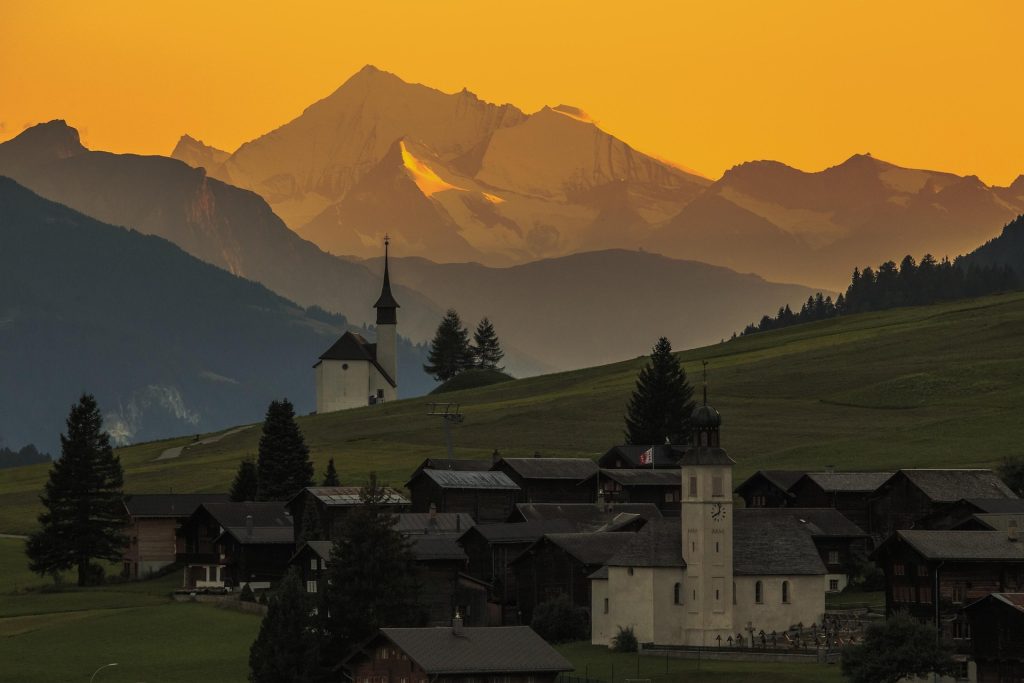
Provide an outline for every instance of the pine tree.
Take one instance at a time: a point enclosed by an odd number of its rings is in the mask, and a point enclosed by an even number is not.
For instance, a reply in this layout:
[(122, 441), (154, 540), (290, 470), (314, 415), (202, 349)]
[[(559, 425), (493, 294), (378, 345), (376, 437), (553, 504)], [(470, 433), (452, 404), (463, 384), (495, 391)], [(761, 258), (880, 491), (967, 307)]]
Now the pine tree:
[(266, 615), (262, 621), (258, 635), (250, 650), (249, 660), (250, 672), (249, 680), (253, 683), (278, 683), (282, 681), (306, 683), (314, 680), (317, 674), (318, 646), (313, 620), (310, 615), (313, 607), (309, 598), (303, 589), (297, 570), (292, 568), (271, 595)]
[(66, 422), (67, 433), (60, 436), (62, 455), (52, 466), (41, 500), (45, 510), (38, 516), (41, 528), (29, 537), (26, 548), (32, 570), (41, 574), (77, 569), (78, 585), (86, 585), (99, 568), (89, 561), (94, 560), (120, 561), (127, 540), (123, 533), (123, 471), (120, 461), (111, 448), (108, 434), (102, 430), (102, 416), (93, 395), (83, 395), (71, 409)]
[(505, 370), (498, 365), (505, 356), (493, 325), (485, 316), (477, 326), (473, 336), (474, 342), (471, 348), (477, 368), (486, 369)]
[(236, 474), (230, 489), (229, 498), (232, 502), (236, 502), (255, 501), (258, 493), (258, 473), (255, 461), (250, 458), (245, 460), (240, 461)]
[(661, 444), (666, 442), (679, 443), (685, 440), (689, 431), (689, 418), (694, 408), (693, 389), (688, 383), (685, 372), (678, 360), (673, 354), (669, 340), (662, 336), (657, 342), (650, 357), (650, 361), (640, 372), (627, 409), (625, 438), (629, 444)]
[(371, 473), (368, 484), (361, 491), (362, 504), (345, 515), (328, 565), (324, 615), (329, 615), (323, 624), (329, 641), (323, 652), (342, 654), (383, 627), (420, 626), (425, 620), (425, 611), (419, 600), (419, 588), (415, 563), (406, 540), (394, 527), (395, 517), (381, 505), (386, 492), (378, 485), (375, 473)]
[(444, 382), (466, 369), (472, 367), (473, 359), (469, 343), (469, 333), (463, 326), (458, 314), (454, 309), (449, 309), (439, 325), (431, 344), (428, 355), (428, 364), (423, 366), (424, 370), (438, 381)]
[(313, 466), (309, 458), (309, 452), (295, 419), (293, 406), (288, 400), (272, 401), (267, 411), (259, 444), (257, 461), (259, 485), (257, 499), (263, 501), (286, 501), (306, 487), (312, 485)]
[(333, 458), (330, 458), (324, 474), (323, 482), (322, 486), (340, 486), (340, 481), (335, 466)]

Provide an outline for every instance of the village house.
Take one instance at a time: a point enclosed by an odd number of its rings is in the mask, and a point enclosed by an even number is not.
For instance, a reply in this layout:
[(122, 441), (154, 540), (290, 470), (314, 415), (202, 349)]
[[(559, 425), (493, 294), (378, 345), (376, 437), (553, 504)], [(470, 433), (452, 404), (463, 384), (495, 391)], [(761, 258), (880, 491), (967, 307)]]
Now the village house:
[(410, 548), (420, 572), (417, 578), (420, 582), (419, 594), (423, 597), (427, 613), (427, 626), (451, 626), (456, 615), (460, 615), (466, 626), (484, 626), (500, 623), (500, 611), (492, 616), (488, 607), (490, 585), (465, 573), (468, 557), (454, 535), (415, 535), (409, 537)]
[(581, 458), (543, 458), (538, 455), (532, 458), (498, 458), (491, 470), (503, 472), (521, 489), (516, 502), (557, 503), (593, 503), (597, 500), (598, 480), (598, 467), (592, 460)]
[(426, 469), (460, 471), (489, 471), (498, 458), (497, 456), (486, 460), (461, 459), (457, 458), (435, 458), (431, 457), (426, 459), (415, 469), (410, 477), (410, 480), (418, 475), (422, 470)]
[(413, 683), (492, 683), (554, 683), (560, 673), (574, 670), (570, 663), (527, 626), (476, 628), (457, 624), (450, 627), (420, 628), (385, 628), (353, 652), (343, 664), (353, 683), (378, 683), (382, 681)]
[(581, 533), (554, 533), (543, 536), (510, 562), (509, 567), (515, 576), (516, 602), (523, 623), (531, 623), (534, 609), (538, 604), (552, 600), (561, 595), (567, 595), (575, 605), (591, 611), (591, 582), (589, 577), (631, 541), (632, 533), (585, 532)]
[(679, 516), (681, 501), (681, 486), (679, 468), (675, 469), (601, 469), (599, 474), (600, 482), (600, 494), (606, 502), (616, 505), (623, 503), (647, 503), (656, 505), (664, 516)]
[(313, 595), (322, 595), (326, 585), (325, 573), (332, 555), (333, 541), (307, 541), (300, 546), (289, 560), (289, 565), (297, 570), (306, 592)]
[(614, 446), (599, 458), (597, 462), (599, 469), (636, 469), (640, 468), (655, 469), (665, 468), (679, 470), (679, 461), (686, 450), (685, 446), (663, 444), (659, 445), (622, 445)]
[(505, 521), (512, 511), (521, 490), (504, 472), (492, 471), (437, 470), (424, 468), (418, 471), (406, 485), (410, 493), (412, 512), (428, 512), (432, 509), (442, 513), (467, 513), (478, 523), (496, 523)]
[(618, 531), (636, 531), (649, 520), (662, 518), (661, 512), (655, 505), (647, 503), (608, 504), (600, 501), (596, 504), (580, 503), (561, 504), (555, 503), (518, 503), (507, 521), (511, 523), (532, 522), (539, 522), (555, 520), (565, 520), (571, 523), (577, 532)]
[(831, 507), (838, 510), (852, 522), (868, 534), (874, 536), (871, 529), (870, 502), (877, 489), (892, 476), (893, 472), (808, 472), (789, 488), (789, 492), (793, 494), (788, 507), (813, 508)]
[(125, 532), (129, 542), (123, 554), (123, 572), (126, 577), (134, 579), (144, 578), (174, 563), (179, 552), (184, 552), (184, 540), (180, 536), (181, 526), (202, 503), (228, 502), (228, 494), (132, 494), (125, 496), (123, 503), (128, 522)]
[(964, 608), (971, 634), (971, 657), (976, 667), (976, 679), (978, 683), (1010, 683), (1024, 680), (1024, 593), (1005, 593), (997, 592), (976, 600)]
[(267, 588), (283, 576), (294, 550), (293, 522), (283, 505), (277, 502), (202, 503), (183, 525), (184, 551), (177, 558), (184, 566), (183, 588), (189, 589), (242, 587), (247, 584), (254, 589)]
[(432, 510), (426, 513), (408, 512), (395, 515), (395, 529), (406, 536), (422, 534), (449, 534), (458, 536), (476, 524), (470, 514), (462, 513), (440, 513)]
[(792, 504), (795, 496), (789, 490), (807, 473), (803, 471), (775, 470), (759, 470), (735, 488), (735, 493), (744, 500), (745, 508), (773, 508), (786, 507)]
[[(312, 505), (318, 516), (319, 526), (327, 540), (336, 540), (345, 514), (362, 504), (361, 487), (355, 486), (316, 486), (303, 489), (285, 504), (293, 521), (295, 538), (301, 538), (307, 507)], [(383, 486), (383, 498), (378, 504), (395, 513), (407, 510), (410, 504), (408, 500), (394, 489)]]
[(721, 419), (717, 411), (706, 404), (698, 407), (691, 418), (694, 444), (680, 460), (681, 518), (651, 521), (600, 569), (592, 574), (592, 643), (609, 645), (619, 627), (632, 627), (640, 642), (680, 646), (723, 646), (752, 637), (743, 633), (784, 631), (794, 624), (820, 623), (823, 616), (826, 569), (804, 524), (790, 515), (761, 514), (763, 510), (733, 510), (732, 489), (733, 461), (719, 445)]
[[(942, 506), (936, 511), (917, 520), (914, 524), (914, 529), (941, 530), (997, 530), (1004, 529), (1007, 519), (1014, 516), (1024, 516), (1024, 499), (1016, 498), (995, 498), (975, 499), (962, 499)], [(1018, 523), (1024, 528), (1024, 519), (1018, 519)]]
[(962, 499), (1017, 499), (1017, 497), (995, 473), (986, 469), (904, 469), (897, 472), (880, 486), (872, 498), (870, 507), (871, 523), (867, 531), (877, 538), (886, 538), (896, 530), (916, 528), (916, 522)]

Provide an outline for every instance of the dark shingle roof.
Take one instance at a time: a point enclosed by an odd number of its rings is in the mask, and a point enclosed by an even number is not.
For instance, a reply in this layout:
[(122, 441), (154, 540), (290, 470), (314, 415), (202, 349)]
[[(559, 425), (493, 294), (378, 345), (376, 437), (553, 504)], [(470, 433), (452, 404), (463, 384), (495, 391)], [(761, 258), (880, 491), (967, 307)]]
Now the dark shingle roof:
[(573, 525), (568, 520), (550, 520), (539, 522), (478, 524), (461, 536), (460, 540), (468, 534), (477, 533), (490, 543), (512, 543), (531, 542), (537, 540), (547, 533), (565, 533), (574, 531)]
[(626, 520), (620, 515), (636, 515), (647, 520), (663, 518), (660, 510), (653, 503), (633, 503), (617, 504), (605, 510), (595, 504), (583, 503), (566, 504), (552, 503), (517, 503), (514, 515), (526, 521), (541, 521), (558, 519), (570, 521), (578, 532), (595, 531), (612, 524), (617, 525)]
[(663, 486), (670, 485), (681, 486), (681, 479), (680, 470), (676, 469), (623, 469), (611, 468), (601, 470), (601, 476), (616, 482), (624, 486)]
[(979, 606), (987, 602), (994, 601), (998, 604), (1004, 605), (1019, 612), (1024, 613), (1024, 593), (1002, 593), (999, 592), (990, 594), (978, 599), (964, 607), (965, 611), (972, 612)]
[(805, 476), (816, 484), (823, 490), (827, 492), (872, 492), (876, 490), (884, 483), (893, 476), (894, 472), (808, 472)]
[[(512, 470), (525, 479), (560, 479), (585, 480), (597, 474), (598, 468), (595, 462), (586, 458), (547, 458), (535, 457), (533, 458), (504, 458), (500, 461), (508, 465)], [(493, 469), (498, 468), (496, 463)]]
[(763, 478), (781, 490), (788, 493), (790, 488), (801, 478), (807, 473), (803, 471), (778, 470), (759, 470), (735, 487), (735, 492), (740, 492), (759, 478)]
[(124, 496), (124, 505), (129, 515), (135, 517), (188, 517), (201, 505), (205, 503), (224, 503), (229, 502), (228, 494), (209, 493), (211, 494), (132, 494)]
[(573, 671), (573, 666), (528, 626), (508, 626), (504, 627), (464, 627), (458, 635), (450, 628), (383, 628), (380, 632), (407, 655), (428, 674), (529, 673)]
[(679, 519), (651, 520), (645, 527), (631, 536), (629, 542), (605, 563), (609, 566), (662, 567), (686, 567), (682, 555), (681, 527)]
[(396, 517), (395, 529), (401, 533), (409, 535), (418, 534), (460, 534), (472, 527), (475, 523), (471, 515), (464, 513), (406, 513), (398, 513)]
[(358, 334), (347, 330), (334, 344), (319, 357), (320, 360), (359, 361), (367, 361), (373, 364), (374, 366), (391, 386), (397, 386), (395, 381), (377, 361), (376, 344), (369, 343), (365, 338)]
[[(240, 544), (290, 544), (294, 542), (294, 533), (293, 520), (281, 502), (230, 502), (203, 504), (200, 508), (206, 510), (217, 522), (224, 529), (224, 533), (234, 537)], [(248, 522), (251, 516), (251, 528)]]
[(490, 460), (448, 459), (446, 458), (427, 458), (416, 470), (414, 474), (423, 469), (464, 471), (489, 471), (494, 463)]
[(1024, 530), (1024, 513), (1019, 512), (1015, 513), (977, 513), (972, 517), (990, 529), (1005, 532), (1009, 529), (1011, 522), (1015, 523), (1018, 529)]
[(534, 550), (543, 544), (549, 543), (560, 548), (580, 562), (585, 565), (602, 565), (623, 549), (632, 541), (633, 534), (625, 533), (620, 533), (598, 532), (600, 533), (561, 533), (547, 534), (509, 564), (514, 563), (527, 556)]
[(457, 489), (480, 489), (517, 491), (521, 488), (511, 480), (504, 472), (496, 471), (465, 471), (425, 469), (416, 476), (426, 476), (442, 488)]
[(963, 498), (979, 498), (983, 499), (1002, 498), (1013, 499), (1017, 497), (995, 473), (986, 469), (905, 469), (899, 471), (934, 502), (953, 502)]
[[(360, 495), (362, 488), (357, 486), (321, 486), (319, 487), (308, 487), (294, 497), (293, 500), (307, 492), (329, 506), (353, 506), (362, 504)], [(384, 497), (380, 504), (393, 505), (410, 505), (409, 500), (390, 487), (383, 487)]]
[(784, 517), (790, 517), (798, 521), (800, 525), (810, 536), (815, 538), (832, 537), (848, 538), (853, 537), (866, 537), (865, 532), (839, 511), (833, 508), (750, 508), (749, 510), (757, 510), (760, 515), (767, 517), (775, 516)]
[(599, 466), (614, 469), (623, 469), (611, 467), (611, 463), (619, 456), (630, 463), (631, 467), (638, 468), (650, 468), (652, 465), (640, 465), (640, 455), (652, 448), (653, 468), (678, 468), (680, 459), (686, 447), (661, 444), (663, 445), (624, 445), (614, 446), (598, 459)]
[(587, 577), (589, 578), (587, 579), (596, 580), (602, 579), (607, 580), (608, 578), (608, 566), (606, 565), (598, 569)]
[(329, 561), (331, 556), (331, 552), (334, 544), (330, 541), (307, 541), (298, 548), (289, 561), (289, 564), (293, 563), (307, 548), (322, 560)]
[(971, 498), (966, 501), (975, 506), (981, 513), (1024, 513), (1024, 499), (1016, 498)]
[(776, 509), (753, 508), (735, 510), (733, 548), (733, 565), (735, 575), (810, 575), (825, 574), (826, 570), (806, 525), (796, 517), (784, 514), (776, 514)]
[(418, 535), (408, 537), (411, 541), (410, 548), (417, 561), (436, 561), (440, 560), (461, 561), (467, 561), (467, 556), (454, 535)]
[[(925, 558), (935, 560), (988, 561), (1017, 561), (1024, 562), (1024, 541), (1009, 541), (1006, 531), (902, 530), (896, 532), (896, 537), (906, 542)], [(892, 537), (885, 544), (894, 542)]]
[(716, 447), (700, 446), (687, 449), (681, 458), (680, 464), (685, 466), (692, 465), (732, 465), (736, 463), (729, 457), (724, 449)]

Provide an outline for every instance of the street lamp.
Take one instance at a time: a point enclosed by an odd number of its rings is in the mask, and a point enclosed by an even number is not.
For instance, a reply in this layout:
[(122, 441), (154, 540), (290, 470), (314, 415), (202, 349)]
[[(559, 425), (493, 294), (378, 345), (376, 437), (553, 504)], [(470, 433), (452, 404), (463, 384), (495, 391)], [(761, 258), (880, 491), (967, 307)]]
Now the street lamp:
[(94, 683), (93, 682), (96, 676), (101, 670), (111, 667), (115, 667), (119, 665), (118, 663), (110, 663), (104, 665), (100, 667), (94, 672), (90, 678), (90, 683)]

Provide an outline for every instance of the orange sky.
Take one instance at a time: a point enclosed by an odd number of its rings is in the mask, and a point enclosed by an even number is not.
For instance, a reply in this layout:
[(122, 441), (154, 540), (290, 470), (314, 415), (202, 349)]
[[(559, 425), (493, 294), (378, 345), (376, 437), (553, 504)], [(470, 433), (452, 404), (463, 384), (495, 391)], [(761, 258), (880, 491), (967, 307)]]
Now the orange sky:
[(528, 111), (561, 103), (577, 105), (635, 147), (716, 177), (732, 165), (749, 159), (774, 159), (815, 171), (862, 151), (904, 165), (978, 175), (988, 183), (1007, 184), (1024, 171), (1024, 94), (1021, 89), (1020, 25), (1024, 24), (1024, 2), (788, 2), (607, 2), (571, 0), (483, 4), (477, 0), (387, 0), (292, 3), (201, 1), (160, 2), (1, 0), (0, 5), (0, 141), (14, 136), (29, 124), (60, 117), (81, 130), (87, 146), (114, 151), (168, 154), (182, 132), (229, 150), (297, 116), (304, 107), (328, 94), (366, 63), (450, 92), (467, 87), (488, 101), (511, 102)]

